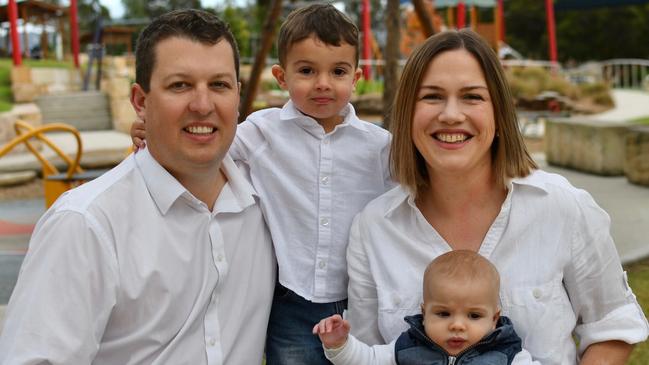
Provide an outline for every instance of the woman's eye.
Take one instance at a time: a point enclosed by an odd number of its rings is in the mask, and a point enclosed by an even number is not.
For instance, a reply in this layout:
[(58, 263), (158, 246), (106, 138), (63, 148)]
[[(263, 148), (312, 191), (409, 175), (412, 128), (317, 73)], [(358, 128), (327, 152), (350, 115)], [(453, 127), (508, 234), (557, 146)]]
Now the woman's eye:
[(428, 94), (424, 94), (419, 98), (422, 100), (440, 100), (442, 99), (442, 95), (437, 93), (426, 93)]
[(485, 99), (479, 94), (467, 94), (463, 97), (466, 99), (471, 100), (479, 100), (481, 101)]

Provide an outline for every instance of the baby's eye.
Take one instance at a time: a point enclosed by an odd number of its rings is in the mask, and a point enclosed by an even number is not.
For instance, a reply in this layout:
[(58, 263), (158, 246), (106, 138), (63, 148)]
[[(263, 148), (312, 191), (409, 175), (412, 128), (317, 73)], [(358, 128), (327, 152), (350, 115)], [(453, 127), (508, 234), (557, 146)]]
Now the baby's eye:
[(441, 311), (434, 313), (439, 317), (444, 318), (449, 317), (450, 313), (446, 311)]
[(469, 313), (469, 318), (475, 320), (483, 318), (483, 315), (479, 313)]
[(303, 67), (299, 69), (298, 68), (298, 73), (305, 75), (309, 75), (313, 73), (314, 72), (312, 68), (310, 67)]

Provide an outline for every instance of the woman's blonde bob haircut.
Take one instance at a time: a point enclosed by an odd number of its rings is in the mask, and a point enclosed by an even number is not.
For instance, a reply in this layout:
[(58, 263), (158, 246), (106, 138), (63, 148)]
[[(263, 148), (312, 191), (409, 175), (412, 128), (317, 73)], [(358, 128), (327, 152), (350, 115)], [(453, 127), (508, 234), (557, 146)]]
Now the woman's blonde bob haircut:
[(416, 197), (419, 192), (428, 188), (430, 183), (425, 160), (416, 148), (412, 139), (412, 123), (420, 86), (429, 65), (436, 56), (446, 51), (467, 50), (479, 63), (484, 74), (493, 106), (497, 134), (492, 143), (492, 158), (494, 174), (503, 186), (509, 178), (527, 176), (537, 166), (527, 151), (522, 135), (519, 130), (512, 95), (499, 60), (495, 53), (479, 35), (467, 28), (457, 31), (446, 31), (430, 37), (411, 54), (403, 70), (393, 105), (390, 123), (393, 137), (391, 146), (390, 161), (391, 172), (395, 180), (408, 189)]

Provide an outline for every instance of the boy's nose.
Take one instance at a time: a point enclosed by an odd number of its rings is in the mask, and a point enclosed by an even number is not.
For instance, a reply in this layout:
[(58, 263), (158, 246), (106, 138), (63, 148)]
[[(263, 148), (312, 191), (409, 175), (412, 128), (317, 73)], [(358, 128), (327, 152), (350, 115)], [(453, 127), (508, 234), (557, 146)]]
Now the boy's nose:
[(451, 322), (448, 328), (452, 331), (464, 331), (466, 328), (464, 321), (460, 318), (456, 317), (451, 320)]
[(319, 90), (328, 90), (330, 87), (330, 81), (328, 75), (324, 74), (323, 75), (319, 75), (316, 80), (316, 88)]

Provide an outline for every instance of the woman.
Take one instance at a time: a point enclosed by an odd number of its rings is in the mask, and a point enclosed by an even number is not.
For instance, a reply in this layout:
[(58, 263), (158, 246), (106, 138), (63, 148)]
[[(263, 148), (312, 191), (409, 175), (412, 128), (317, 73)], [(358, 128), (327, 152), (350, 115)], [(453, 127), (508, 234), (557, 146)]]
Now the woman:
[(392, 171), (400, 186), (375, 199), (357, 217), (352, 227), (347, 255), (349, 276), (349, 317), (353, 335), (370, 344), (391, 342), (407, 327), (402, 317), (419, 312), (422, 294), (422, 274), (425, 267), (434, 257), (453, 249), (467, 249), (479, 252), (495, 264), (502, 278), (501, 298), (503, 314), (509, 316), (523, 341), (524, 352), (542, 364), (586, 364), (598, 359), (623, 364), (632, 349), (632, 345), (647, 338), (648, 324), (626, 281), (609, 231), (610, 219), (586, 191), (575, 188), (560, 176), (540, 171), (527, 152), (517, 124), (511, 93), (496, 55), (479, 36), (468, 30), (441, 33), (430, 38), (415, 51), (404, 68), (392, 115)]

